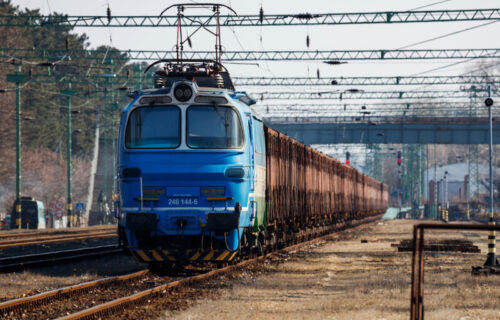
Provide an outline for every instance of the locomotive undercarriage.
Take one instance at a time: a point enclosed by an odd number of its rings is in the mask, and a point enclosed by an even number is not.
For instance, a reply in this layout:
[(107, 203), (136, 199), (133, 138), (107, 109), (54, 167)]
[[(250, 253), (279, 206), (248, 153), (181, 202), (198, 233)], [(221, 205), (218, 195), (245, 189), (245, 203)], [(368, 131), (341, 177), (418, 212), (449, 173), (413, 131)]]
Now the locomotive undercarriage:
[[(380, 211), (372, 211), (368, 214), (364, 213), (348, 213), (333, 215), (314, 216), (304, 220), (272, 221), (265, 230), (255, 231), (251, 228), (245, 228), (241, 236), (241, 242), (240, 249), (236, 251), (228, 251), (223, 240), (208, 236), (153, 236), (138, 232), (134, 232), (138, 242), (138, 246), (142, 250), (130, 251), (138, 261), (148, 262), (152, 269), (159, 270), (175, 267), (181, 267), (187, 264), (196, 264), (210, 262), (214, 262), (219, 265), (230, 263), (235, 263), (243, 259), (253, 258), (294, 244), (310, 240), (316, 237), (340, 230), (350, 225), (351, 221), (358, 220), (384, 213)], [(183, 245), (173, 245), (174, 243)]]

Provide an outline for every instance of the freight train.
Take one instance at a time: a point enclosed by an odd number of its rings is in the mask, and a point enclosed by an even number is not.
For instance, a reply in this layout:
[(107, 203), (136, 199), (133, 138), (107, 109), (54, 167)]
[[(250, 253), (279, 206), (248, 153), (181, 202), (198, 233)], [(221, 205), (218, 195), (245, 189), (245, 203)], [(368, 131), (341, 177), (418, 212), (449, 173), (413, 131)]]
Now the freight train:
[(244, 92), (235, 90), (230, 75), (220, 63), (213, 61), (179, 61), (161, 60), (147, 68), (154, 68), (160, 63), (165, 63), (164, 68), (154, 71), (155, 88), (137, 91), (131, 94), (132, 102), (123, 110), (119, 130), (119, 150), (117, 158), (118, 187), (120, 195), (119, 231), (121, 244), (127, 247), (136, 259), (153, 265), (202, 261), (228, 262), (247, 255), (261, 254), (271, 249), (327, 232), (340, 223), (383, 213), (388, 206), (388, 191), (386, 185), (342, 163), (266, 126), (251, 106), (256, 102)]

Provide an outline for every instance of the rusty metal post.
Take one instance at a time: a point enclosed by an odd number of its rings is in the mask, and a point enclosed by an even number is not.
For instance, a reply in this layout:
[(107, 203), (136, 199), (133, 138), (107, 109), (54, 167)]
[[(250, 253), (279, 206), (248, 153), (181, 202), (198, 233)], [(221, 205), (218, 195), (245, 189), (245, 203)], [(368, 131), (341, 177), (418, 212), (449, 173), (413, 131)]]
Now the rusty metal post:
[(416, 312), (417, 288), (416, 267), (417, 245), (417, 225), (414, 225), (413, 236), (413, 244), (412, 265), (412, 274), (411, 295), (411, 299), (410, 320), (415, 320), (416, 318)]
[(423, 296), (424, 276), (424, 228), (420, 228), (420, 235), (419, 244), (418, 248), (419, 262), (417, 266), (419, 274), (418, 275), (418, 301), (417, 310), (418, 317), (416, 319), (423, 320), (424, 316)]

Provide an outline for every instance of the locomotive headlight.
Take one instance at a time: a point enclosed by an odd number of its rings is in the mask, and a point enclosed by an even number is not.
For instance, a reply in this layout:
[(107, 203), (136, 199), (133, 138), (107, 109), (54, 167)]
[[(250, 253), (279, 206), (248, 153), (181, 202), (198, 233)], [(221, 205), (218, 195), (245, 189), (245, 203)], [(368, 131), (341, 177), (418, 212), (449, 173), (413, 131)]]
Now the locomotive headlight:
[(193, 93), (191, 88), (189, 85), (181, 83), (174, 88), (174, 95), (177, 100), (183, 102), (187, 101), (192, 97)]
[(196, 97), (195, 98), (195, 102), (200, 103), (215, 104), (219, 105), (226, 104), (228, 103), (227, 99), (223, 97), (202, 96), (200, 96), (200, 95)]
[(246, 172), (245, 168), (241, 167), (230, 167), (225, 170), (225, 176), (231, 178), (241, 178), (245, 177), (246, 173)]

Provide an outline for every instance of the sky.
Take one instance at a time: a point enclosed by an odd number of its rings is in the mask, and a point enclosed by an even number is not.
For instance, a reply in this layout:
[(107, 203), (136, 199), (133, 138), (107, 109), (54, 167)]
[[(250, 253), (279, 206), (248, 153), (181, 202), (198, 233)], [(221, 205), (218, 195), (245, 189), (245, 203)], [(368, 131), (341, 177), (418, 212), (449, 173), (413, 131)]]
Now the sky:
[[(404, 47), (408, 49), (447, 49), (500, 48), (500, 23), (479, 22), (470, 22), (384, 24), (266, 27), (222, 28), (222, 42), (225, 50), (317, 50), (396, 49)], [(433, 68), (444, 67), (459, 60), (408, 61), (358, 61), (336, 66), (325, 65), (321, 62), (260, 62), (256, 65), (227, 64), (232, 76), (315, 76), (318, 68), (322, 77), (361, 76), (400, 76), (420, 74), (425, 75), (458, 75), (476, 68), (477, 61), (469, 61), (432, 72)], [(422, 0), (414, 1), (392, 0), (353, 0), (347, 1), (327, 0), (256, 0), (219, 0), (218, 2), (231, 6), (238, 14), (258, 14), (261, 6), (266, 14), (329, 13), (386, 11), (427, 10), (499, 8), (500, 0)], [(88, 0), (84, 1), (66, 0), (11, 0), (15, 5), (32, 9), (39, 8), (44, 15), (56, 12), (71, 15), (105, 15), (108, 5), (113, 15), (157, 15), (165, 8), (180, 2), (160, 0)], [(122, 50), (171, 50), (175, 47), (176, 28), (77, 28), (75, 32), (87, 34), (92, 48), (102, 45), (111, 45)], [(308, 92), (325, 90), (325, 88), (304, 87), (296, 88), (268, 87), (250, 87), (241, 89), (256, 93), (264, 91), (299, 91)], [(213, 50), (214, 41), (207, 33), (201, 33), (193, 39), (193, 50)], [(425, 88), (420, 86), (403, 88), (407, 90), (460, 90), (456, 85)], [(266, 101), (260, 104), (262, 109), (267, 104), (295, 103), (300, 106), (311, 102), (298, 100), (294, 101)], [(417, 45), (413, 44), (472, 27), (478, 28)], [(402, 87), (362, 87), (367, 91), (388, 91)], [(207, 10), (198, 11), (194, 10), (185, 14), (211, 14)], [(309, 34), (311, 44), (310, 48), (306, 48), (306, 38)], [(339, 103), (336, 101), (314, 101), (314, 103)], [(181, 2), (196, 2), (192, 0), (185, 0)]]

